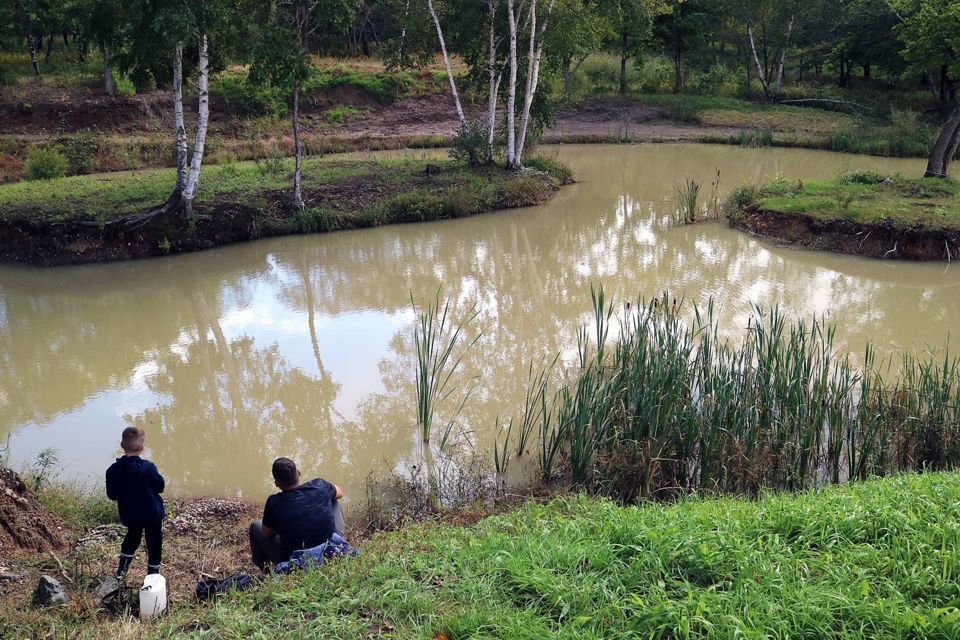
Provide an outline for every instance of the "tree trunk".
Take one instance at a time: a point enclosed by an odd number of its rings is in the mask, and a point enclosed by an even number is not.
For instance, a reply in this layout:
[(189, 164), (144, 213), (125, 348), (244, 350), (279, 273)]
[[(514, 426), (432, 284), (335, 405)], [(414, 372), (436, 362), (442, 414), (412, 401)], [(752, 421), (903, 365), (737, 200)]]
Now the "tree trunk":
[(50, 34), (48, 37), (45, 55), (44, 60), (45, 64), (49, 63), (52, 52), (52, 48), (54, 39), (54, 35)]
[(931, 153), (928, 162), (925, 177), (947, 178), (949, 166), (960, 145), (960, 107), (956, 107), (945, 122)]
[(209, 117), (208, 71), (209, 67), (209, 58), (207, 34), (203, 34), (201, 38), (198, 69), (199, 73), (198, 82), (198, 90), (199, 94), (198, 109), (197, 131), (195, 140), (192, 160), (186, 186), (183, 193), (184, 204), (188, 214), (192, 214), (193, 203), (199, 181)]
[(185, 128), (182, 91), (182, 43), (178, 42), (175, 48), (173, 63), (173, 91), (175, 126), (177, 167), (177, 179), (174, 192), (179, 199), (186, 186), (188, 174), (188, 154), (187, 137)]
[(441, 26), (439, 19), (434, 6), (433, 0), (427, 0), (428, 7), (435, 25), (450, 85), (454, 100), (456, 112), (459, 120), (461, 129), (465, 129), (467, 125), (457, 89), (456, 83)]
[(487, 0), (489, 20), (488, 31), (488, 100), (487, 127), (487, 144), (484, 161), (487, 165), (492, 164), (494, 156), (494, 149), (497, 101), (500, 77), (497, 73), (497, 47), (495, 30), (496, 26), (496, 13), (499, 0)]
[(626, 79), (628, 51), (628, 34), (625, 27), (622, 34), (621, 47), (620, 78), (619, 91), (621, 95), (625, 95), (627, 90), (627, 83)]
[(758, 55), (753, 34), (752, 25), (748, 25), (748, 32), (749, 40), (753, 57), (757, 70), (759, 79), (761, 83), (766, 100), (770, 100), (770, 94), (769, 83), (765, 74), (763, 65), (762, 65)]
[(111, 65), (112, 61), (112, 51), (109, 45), (103, 44), (102, 48), (103, 54), (104, 68), (103, 73), (104, 91), (107, 96), (114, 97), (115, 93), (113, 74)]
[(528, 131), (532, 103), (537, 90), (544, 43), (544, 37), (550, 16), (554, 7), (556, 0), (550, 0), (546, 15), (537, 34), (537, 19), (536, 14), (537, 0), (531, 0), (530, 11), (530, 24), (531, 32), (529, 56), (530, 60), (523, 113), (522, 113), (516, 158), (517, 163), (521, 164)]
[(794, 22), (794, 17), (791, 16), (785, 40), (779, 61), (777, 73), (776, 86), (776, 91), (775, 96), (778, 101), (782, 96), (782, 84), (785, 65), (785, 61)]
[(515, 116), (517, 70), (517, 16), (514, 12), (514, 0), (508, 0), (509, 56), (509, 70), (507, 112), (507, 167), (512, 170), (520, 167), (516, 155), (516, 139)]
[(870, 80), (872, 73), (872, 66), (870, 62), (863, 63), (864, 80)]
[(681, 38), (679, 30), (679, 26), (675, 23), (674, 32), (674, 54), (675, 78), (674, 93), (679, 93), (683, 88)]
[(302, 194), (302, 143), (300, 134), (299, 115), (299, 82), (295, 81), (293, 87), (293, 100), (292, 117), (295, 157), (294, 188), (294, 200), (296, 205), (302, 210), (307, 209)]
[(27, 38), (30, 49), (30, 54), (32, 67), (35, 75), (38, 78), (40, 74), (39, 69), (38, 53), (37, 48), (35, 41), (32, 37), (28, 36)]

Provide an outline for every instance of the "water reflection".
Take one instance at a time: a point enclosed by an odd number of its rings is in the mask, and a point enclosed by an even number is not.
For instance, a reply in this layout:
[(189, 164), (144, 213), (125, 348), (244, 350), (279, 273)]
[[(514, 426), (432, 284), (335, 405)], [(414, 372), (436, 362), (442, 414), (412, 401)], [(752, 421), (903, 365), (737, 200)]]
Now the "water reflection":
[(481, 339), (464, 361), (463, 383), (477, 386), (463, 417), (480, 447), (488, 448), (495, 416), (508, 417), (520, 408), (530, 359), (559, 352), (571, 356), (578, 326), (589, 317), (589, 284), (602, 280), (611, 299), (624, 301), (665, 290), (703, 304), (711, 295), (718, 300), (724, 327), (734, 333), (745, 326), (753, 304), (780, 305), (792, 315), (827, 314), (837, 323), (840, 345), (858, 352), (869, 337), (883, 351), (943, 344), (956, 325), (960, 273), (943, 265), (884, 263), (775, 247), (714, 224), (668, 228), (675, 181), (688, 176), (709, 185), (719, 166), (724, 189), (781, 172), (811, 179), (858, 167), (917, 173), (923, 163), (849, 157), (794, 150), (747, 150), (727, 147), (659, 146), (629, 147), (563, 147), (556, 152), (574, 167), (581, 181), (544, 207), (448, 222), (272, 240), (168, 259), (52, 270), (0, 267), (0, 438), (10, 435), (13, 464), (27, 463), (44, 447), (58, 447), (70, 473), (99, 475), (115, 453), (119, 431), (129, 423), (147, 428), (151, 454), (178, 492), (260, 497), (269, 491), (268, 462), (277, 455), (295, 455), (307, 472), (323, 473), (357, 493), (370, 472), (381, 472), (415, 454), (411, 293), (416, 300), (430, 298), (441, 285), (461, 310), (476, 303)]

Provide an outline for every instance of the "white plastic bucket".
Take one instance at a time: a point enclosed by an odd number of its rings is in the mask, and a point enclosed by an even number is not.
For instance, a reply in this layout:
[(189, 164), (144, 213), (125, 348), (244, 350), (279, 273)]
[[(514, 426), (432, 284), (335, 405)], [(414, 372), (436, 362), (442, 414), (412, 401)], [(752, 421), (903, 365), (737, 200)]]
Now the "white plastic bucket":
[(141, 621), (149, 620), (166, 612), (167, 605), (166, 582), (165, 578), (159, 574), (150, 574), (145, 577), (141, 588), (139, 597), (140, 605), (140, 617)]

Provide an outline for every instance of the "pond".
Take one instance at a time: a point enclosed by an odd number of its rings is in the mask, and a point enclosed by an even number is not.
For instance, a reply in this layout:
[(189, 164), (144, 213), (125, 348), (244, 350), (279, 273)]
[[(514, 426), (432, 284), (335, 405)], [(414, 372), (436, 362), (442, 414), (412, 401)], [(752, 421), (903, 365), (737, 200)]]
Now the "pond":
[(9, 439), (8, 461), (14, 469), (29, 466), (43, 449), (55, 448), (62, 476), (96, 484), (118, 449), (120, 430), (132, 423), (148, 430), (148, 456), (157, 462), (172, 494), (230, 496), (258, 500), (272, 491), (269, 463), (280, 454), (295, 458), (307, 476), (323, 475), (358, 497), (370, 477), (408, 468), (418, 457), (414, 383), (413, 299), (419, 304), (438, 295), (455, 302), (457, 317), (474, 304), (478, 315), (468, 332), (482, 336), (466, 354), (457, 387), (474, 389), (458, 423), (481, 453), (490, 452), (495, 422), (519, 413), (531, 360), (575, 353), (578, 327), (590, 318), (590, 284), (604, 284), (608, 299), (624, 302), (665, 292), (702, 304), (714, 297), (722, 327), (735, 336), (745, 328), (753, 305), (778, 305), (791, 316), (826, 315), (837, 327), (837, 346), (857, 353), (871, 340), (881, 355), (906, 350), (942, 349), (960, 326), (960, 266), (883, 262), (774, 246), (718, 224), (672, 225), (676, 182), (689, 177), (702, 183), (701, 198), (710, 198), (718, 173), (720, 196), (743, 183), (777, 176), (817, 180), (860, 168), (920, 175), (923, 161), (883, 159), (808, 151), (699, 145), (590, 146), (545, 148), (574, 169), (580, 183), (564, 189), (546, 206), (453, 221), (267, 240), (165, 259), (53, 269), (0, 266), (0, 448)]

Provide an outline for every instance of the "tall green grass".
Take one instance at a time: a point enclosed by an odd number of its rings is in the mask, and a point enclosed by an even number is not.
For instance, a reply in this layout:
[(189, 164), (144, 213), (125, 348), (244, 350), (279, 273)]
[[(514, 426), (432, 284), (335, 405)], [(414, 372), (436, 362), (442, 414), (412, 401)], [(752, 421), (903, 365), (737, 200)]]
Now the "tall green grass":
[(456, 403), (443, 429), (440, 439), (440, 449), (446, 449), (456, 420), (471, 395), (471, 391), (461, 389), (455, 376), (465, 354), (481, 338), (479, 333), (470, 340), (466, 334), (471, 323), (476, 319), (478, 312), (474, 309), (470, 309), (465, 319), (458, 322), (452, 318), (450, 300), (441, 303), (439, 290), (435, 298), (426, 302), (422, 309), (418, 312), (411, 293), (411, 303), (419, 318), (414, 331), (414, 340), (416, 347), (416, 364), (414, 380), (416, 392), (417, 422), (423, 444), (429, 448), (438, 406), (452, 399)]
[(572, 498), (543, 505), (531, 503), (516, 511), (463, 528), (443, 524), (412, 527), (369, 542), (359, 558), (330, 562), (317, 571), (266, 581), (260, 589), (228, 596), (202, 611), (182, 609), (157, 625), (156, 636), (289, 637), (345, 638), (388, 637), (419, 639), (565, 639), (634, 638), (674, 640), (706, 638), (948, 639), (960, 636), (960, 557), (953, 551), (960, 542), (960, 488), (956, 474), (907, 475), (797, 495), (765, 495), (758, 499), (689, 499), (673, 505), (653, 504), (622, 508), (609, 501)]
[[(560, 388), (537, 417), (540, 437), (540, 470), (545, 479), (566, 479), (584, 487), (626, 501), (704, 491), (754, 495), (762, 489), (795, 490), (903, 471), (952, 469), (960, 460), (960, 362), (946, 352), (877, 362), (873, 348), (868, 346), (861, 367), (834, 349), (834, 329), (819, 319), (788, 321), (782, 311), (756, 309), (743, 338), (732, 342), (721, 337), (712, 302), (703, 310), (665, 296), (626, 307), (618, 314), (600, 291), (594, 293), (594, 328), (581, 331), (579, 367), (573, 380)], [(612, 325), (619, 324), (619, 333), (612, 339)]]

